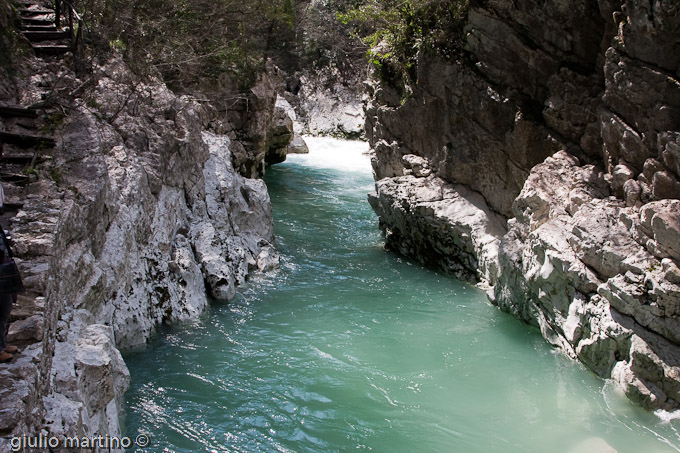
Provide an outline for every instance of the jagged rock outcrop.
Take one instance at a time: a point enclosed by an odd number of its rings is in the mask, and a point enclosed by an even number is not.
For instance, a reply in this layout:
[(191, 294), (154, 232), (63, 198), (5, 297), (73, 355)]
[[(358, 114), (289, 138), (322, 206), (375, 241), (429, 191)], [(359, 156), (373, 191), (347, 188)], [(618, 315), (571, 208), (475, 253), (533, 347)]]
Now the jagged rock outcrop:
[[(309, 153), (308, 147), (302, 136), (304, 125), (298, 121), (298, 117), (294, 107), (290, 103), (286, 98), (295, 98), (289, 93), (285, 91), (284, 96), (278, 95), (275, 106), (276, 104), (277, 111), (283, 111), (285, 114), (291, 121), (292, 130), (290, 130), (286, 133), (292, 133), (292, 138), (287, 146), (286, 154), (305, 154)], [(290, 126), (286, 125), (286, 129), (288, 130)]]
[(293, 138), (292, 118), (288, 116), (289, 111), (280, 109), (276, 104), (279, 92), (283, 89), (280, 70), (268, 60), (265, 70), (259, 74), (253, 86), (246, 90), (241, 87), (239, 81), (227, 74), (223, 74), (218, 77), (200, 80), (196, 87), (198, 97), (210, 99), (210, 103), (205, 106), (210, 112), (211, 120), (208, 128), (217, 134), (226, 135), (231, 139), (230, 149), (234, 168), (242, 175), (248, 178), (257, 178), (264, 175), (266, 166), (284, 161), (289, 143)]
[[(464, 274), (494, 286), (490, 297), (499, 307), (538, 327), (548, 340), (602, 376), (615, 379), (632, 399), (647, 408), (680, 408), (679, 263), (680, 225), (679, 144), (680, 128), (680, 7), (674, 3), (627, 0), (523, 2), (492, 0), (470, 9), (465, 34), (464, 54), (456, 63), (421, 54), (416, 83), (409, 98), (385, 82), (370, 85), (371, 99), (367, 108), (366, 131), (374, 152), (373, 164), (377, 193), (369, 196), (390, 247), (455, 274)], [(454, 188), (457, 207), (444, 194)]]
[[(16, 406), (16, 420), (1, 416), (3, 437), (47, 430), (51, 435), (117, 435), (121, 398), (129, 383), (129, 373), (117, 349), (144, 343), (157, 324), (194, 318), (204, 310), (209, 298), (230, 299), (251, 272), (269, 270), (278, 266), (278, 255), (274, 248), (270, 200), (263, 181), (242, 176), (235, 170), (232, 148), (244, 149), (228, 136), (205, 131), (214, 122), (210, 107), (172, 93), (161, 83), (139, 81), (119, 58), (114, 58), (95, 69), (93, 88), (80, 91), (80, 97), (70, 103), (62, 123), (55, 128), (56, 148), (40, 171), (40, 179), (28, 187), (23, 209), (13, 221), (12, 230), (27, 285), (42, 301), (44, 311), (35, 322), (43, 328), (42, 342), (27, 348), (4, 372), (25, 374), (25, 384)], [(48, 85), (58, 79), (69, 93), (79, 83), (67, 70), (55, 71), (36, 62), (40, 82)], [(33, 96), (26, 85), (26, 97)]]
[(272, 119), (272, 126), (270, 129), (271, 132), (267, 144), (267, 152), (265, 156), (265, 165), (271, 165), (283, 162), (286, 158), (287, 153), (294, 136), (293, 122), (292, 118), (288, 115), (285, 109), (277, 106), (274, 111), (274, 115)]
[[(666, 253), (655, 253), (659, 239), (665, 245), (678, 242), (663, 235), (668, 231), (680, 231), (680, 222), (672, 218), (680, 207), (680, 199), (651, 203), (642, 210), (625, 206), (624, 202), (608, 195), (608, 188), (601, 171), (592, 165), (580, 166), (577, 159), (564, 152), (559, 152), (534, 169), (514, 205), (515, 215), (508, 233), (503, 239), (500, 252), (500, 271), (495, 289), (495, 302), (503, 309), (530, 323), (537, 324), (547, 339), (584, 363), (600, 375), (616, 379), (633, 399), (648, 407), (674, 408), (679, 397), (678, 375), (680, 354), (677, 316), (680, 305), (680, 291), (677, 262)], [(649, 217), (658, 218), (658, 230), (665, 232), (654, 236)]]

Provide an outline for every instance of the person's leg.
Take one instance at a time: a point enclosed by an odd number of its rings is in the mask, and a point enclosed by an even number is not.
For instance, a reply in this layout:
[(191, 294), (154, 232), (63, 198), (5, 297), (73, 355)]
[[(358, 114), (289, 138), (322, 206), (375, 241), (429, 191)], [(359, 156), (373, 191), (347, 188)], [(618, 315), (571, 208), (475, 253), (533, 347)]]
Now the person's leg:
[(0, 294), (0, 361), (6, 361), (11, 359), (12, 355), (3, 351), (7, 347), (6, 336), (7, 327), (12, 307), (12, 296), (9, 294)]

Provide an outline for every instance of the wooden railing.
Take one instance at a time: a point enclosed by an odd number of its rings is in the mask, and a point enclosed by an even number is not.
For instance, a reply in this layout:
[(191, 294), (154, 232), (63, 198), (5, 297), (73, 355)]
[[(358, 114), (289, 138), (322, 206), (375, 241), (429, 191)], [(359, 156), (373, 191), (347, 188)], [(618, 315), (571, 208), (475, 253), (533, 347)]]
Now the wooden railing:
[(78, 74), (82, 74), (85, 69), (84, 53), (83, 30), (83, 20), (69, 1), (63, 0), (55, 0), (55, 25), (57, 29), (61, 28), (63, 20), (67, 21), (67, 25), (69, 32), (70, 43), (74, 58), (75, 69)]

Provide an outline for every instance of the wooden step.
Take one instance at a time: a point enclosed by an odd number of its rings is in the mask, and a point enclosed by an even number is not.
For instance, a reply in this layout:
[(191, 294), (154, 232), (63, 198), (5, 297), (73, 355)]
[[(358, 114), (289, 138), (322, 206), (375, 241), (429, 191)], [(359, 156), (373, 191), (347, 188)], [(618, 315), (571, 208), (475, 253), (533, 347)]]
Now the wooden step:
[(54, 26), (54, 19), (38, 18), (22, 18), (22, 26), (36, 26), (34, 25), (43, 26), (47, 26), (51, 25)]
[(49, 56), (56, 55), (62, 55), (73, 50), (71, 45), (32, 45), (33, 48), (38, 55), (45, 55)]
[(0, 105), (0, 116), (7, 117), (14, 117), (37, 118), (38, 116), (37, 110), (28, 108), (16, 106), (10, 106)]
[(7, 211), (18, 211), (18, 210), (23, 208), (24, 204), (22, 203), (5, 203), (3, 206), (6, 212)]
[(57, 32), (58, 30), (54, 23), (51, 21), (49, 25), (21, 25), (20, 28), (23, 32), (42, 32), (40, 31), (49, 32)]
[(34, 154), (14, 155), (8, 155), (4, 154), (0, 156), (0, 162), (8, 164), (31, 164), (34, 160), (35, 156)]
[(8, 132), (0, 132), (0, 142), (17, 146), (23, 148), (34, 148), (47, 149), (55, 147), (55, 142), (52, 138), (10, 133)]
[(37, 9), (21, 9), (19, 14), (23, 17), (29, 17), (40, 16), (44, 15), (55, 14), (55, 11), (52, 9), (39, 9), (35, 8)]
[(27, 184), (30, 180), (29, 176), (24, 174), (4, 172), (0, 171), (0, 179), (5, 182), (9, 182), (21, 185)]
[(65, 39), (70, 37), (69, 31), (24, 31), (23, 33), (29, 41), (34, 42), (39, 42), (51, 40), (58, 40)]

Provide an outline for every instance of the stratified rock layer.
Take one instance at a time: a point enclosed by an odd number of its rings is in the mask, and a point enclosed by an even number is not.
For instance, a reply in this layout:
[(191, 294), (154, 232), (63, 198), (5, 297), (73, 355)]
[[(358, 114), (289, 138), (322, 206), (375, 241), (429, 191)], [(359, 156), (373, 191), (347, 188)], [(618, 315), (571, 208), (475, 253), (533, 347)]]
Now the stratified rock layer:
[(465, 35), (465, 54), (457, 64), (422, 54), (419, 61), (417, 82), (405, 102), (399, 90), (384, 83), (374, 83), (367, 111), (366, 131), (374, 153), (376, 192), (368, 198), (377, 213), (389, 247), (450, 272), (492, 285), (491, 298), (499, 307), (540, 328), (545, 338), (604, 377), (611, 377), (623, 387), (631, 399), (648, 408), (680, 408), (680, 199), (680, 56), (680, 6), (671, 1), (569, 1), (527, 2), (492, 0), (470, 10)]

